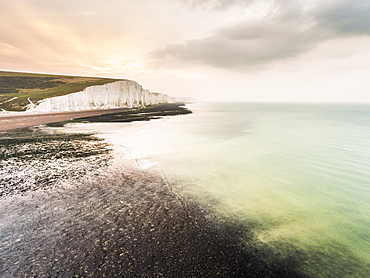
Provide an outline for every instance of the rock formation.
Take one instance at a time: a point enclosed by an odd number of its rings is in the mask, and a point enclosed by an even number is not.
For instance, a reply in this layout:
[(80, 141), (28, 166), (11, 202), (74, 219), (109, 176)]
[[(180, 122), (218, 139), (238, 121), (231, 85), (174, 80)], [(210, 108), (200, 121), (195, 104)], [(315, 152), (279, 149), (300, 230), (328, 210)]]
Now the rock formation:
[(43, 112), (70, 111), (77, 111), (99, 109), (126, 108), (141, 107), (154, 104), (171, 102), (171, 97), (167, 95), (159, 93), (153, 93), (145, 89), (135, 81), (126, 80), (122, 80), (102, 85), (88, 87), (82, 91), (61, 96), (44, 99), (37, 104), (31, 103), (28, 106), (28, 111)]

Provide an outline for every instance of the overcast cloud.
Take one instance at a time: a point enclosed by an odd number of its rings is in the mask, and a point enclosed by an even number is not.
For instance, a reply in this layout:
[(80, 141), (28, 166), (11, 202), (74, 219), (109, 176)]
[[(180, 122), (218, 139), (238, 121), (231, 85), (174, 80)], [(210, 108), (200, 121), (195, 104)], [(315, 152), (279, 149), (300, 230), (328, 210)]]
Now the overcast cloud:
[(316, 7), (313, 15), (323, 28), (329, 28), (336, 31), (338, 35), (370, 35), (370, 1), (357, 0), (353, 0), (349, 1), (340, 0), (338, 1), (331, 1), (326, 4)]
[[(160, 60), (163, 65), (166, 60), (171, 60), (172, 67), (177, 64), (173, 61), (199, 63), (215, 67), (226, 68), (249, 68), (254, 65), (271, 63), (278, 60), (291, 58), (313, 49), (323, 42), (330, 39), (356, 35), (370, 35), (370, 2), (358, 0), (352, 1), (329, 1), (324, 4), (320, 1), (298, 1), (279, 0), (270, 2), (270, 10), (264, 17), (245, 20), (233, 25), (217, 29), (208, 37), (186, 41), (180, 44), (170, 44), (149, 54), (151, 58)], [(197, 1), (190, 1), (193, 5), (197, 4), (203, 7), (221, 7), (253, 3), (250, 1), (199, 0)]]
[(212, 10), (223, 10), (231, 7), (235, 7), (239, 8), (247, 6), (257, 1), (255, 0), (180, 0), (194, 8), (200, 8)]
[(369, 88), (370, 40), (370, 1), (359, 0), (110, 0), (0, 0), (0, 70), (8, 70), (124, 78), (136, 80), (146, 88), (176, 96), (193, 96), (200, 99), (220, 100), (297, 101), (353, 101), (370, 100)]

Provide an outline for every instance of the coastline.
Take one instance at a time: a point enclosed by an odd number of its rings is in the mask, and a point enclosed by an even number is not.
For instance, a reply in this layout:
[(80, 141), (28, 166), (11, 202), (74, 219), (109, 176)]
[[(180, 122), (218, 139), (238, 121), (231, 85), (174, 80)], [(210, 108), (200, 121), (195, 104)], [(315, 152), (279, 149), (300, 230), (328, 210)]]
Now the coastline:
[(129, 108), (118, 108), (116, 109), (111, 109), (79, 111), (65, 112), (35, 113), (37, 112), (16, 112), (0, 113), (0, 131), (13, 130), (13, 129), (24, 128), (45, 124), (55, 122), (65, 121), (70, 120), (77, 117), (84, 117), (100, 115), (108, 113), (121, 112), (129, 110)]
[(30, 127), (47, 124), (50, 126), (62, 126), (67, 123), (74, 122), (123, 122), (144, 121), (148, 121), (152, 119), (158, 119), (165, 116), (169, 116), (182, 115), (192, 113), (191, 111), (183, 107), (185, 103), (163, 103), (144, 107), (128, 108), (101, 109), (77, 111), (53, 112), (11, 112), (6, 112), (0, 113), (0, 132), (4, 131)]
[(294, 262), (281, 259), (277, 254), (270, 254), (250, 236), (250, 241), (243, 243), (240, 239), (248, 234), (248, 228), (236, 223), (222, 223), (213, 217), (200, 205), (190, 200), (184, 200), (172, 192), (161, 176), (148, 171), (137, 168), (135, 160), (127, 156), (128, 152), (127, 147), (115, 145), (111, 163), (82, 176), (64, 181), (62, 185), (15, 195), (2, 199), (0, 208), (2, 245), (0, 254), (2, 267), (0, 273), (4, 275), (24, 276), (37, 275), (42, 277), (51, 276), (59, 277), (77, 275), (92, 277), (102, 276), (117, 277), (293, 277), (301, 276), (294, 270)]

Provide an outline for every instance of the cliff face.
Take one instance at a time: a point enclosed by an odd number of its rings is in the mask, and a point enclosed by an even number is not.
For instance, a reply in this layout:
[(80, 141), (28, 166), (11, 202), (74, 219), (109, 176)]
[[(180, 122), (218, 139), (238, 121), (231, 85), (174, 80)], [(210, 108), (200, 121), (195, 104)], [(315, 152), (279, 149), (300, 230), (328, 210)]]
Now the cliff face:
[(76, 111), (98, 109), (107, 109), (127, 107), (128, 108), (141, 107), (154, 104), (171, 102), (171, 97), (167, 95), (158, 93), (153, 93), (143, 88), (136, 82), (128, 80), (123, 81), (119, 81), (102, 85), (88, 87), (82, 91), (61, 96), (49, 98), (43, 100), (37, 104), (31, 103), (28, 106), (28, 111), (45, 112), (68, 111)]

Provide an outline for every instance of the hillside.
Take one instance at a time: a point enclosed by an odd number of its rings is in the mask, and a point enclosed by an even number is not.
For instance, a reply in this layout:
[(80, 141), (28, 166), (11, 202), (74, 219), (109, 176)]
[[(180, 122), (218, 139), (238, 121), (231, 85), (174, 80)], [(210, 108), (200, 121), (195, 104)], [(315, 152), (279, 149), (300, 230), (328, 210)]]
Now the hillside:
[(81, 91), (90, 86), (101, 85), (125, 79), (115, 79), (90, 77), (70, 76), (40, 74), (28, 73), (10, 72), (0, 71), (0, 110), (15, 111), (25, 111), (30, 99), (33, 103), (46, 98), (65, 95), (76, 92)]

